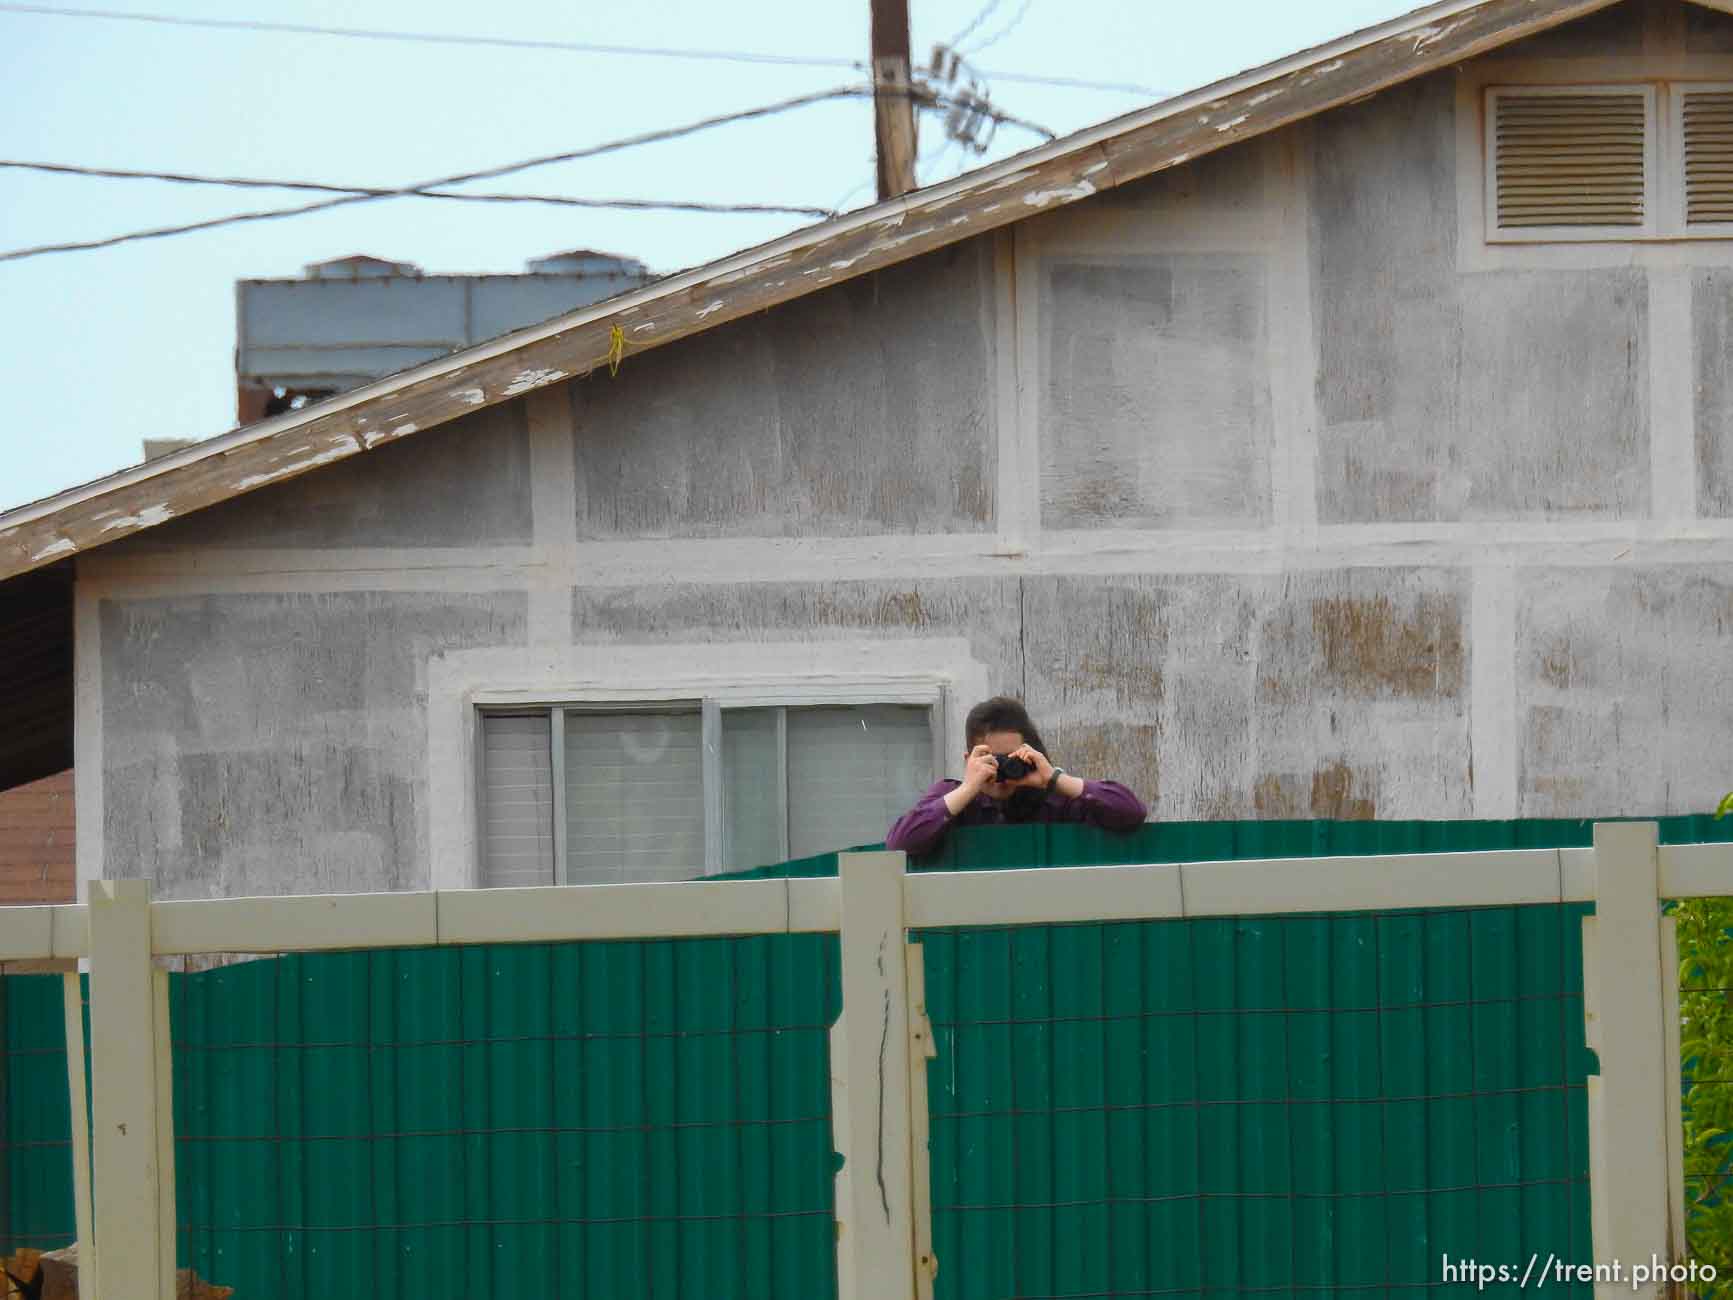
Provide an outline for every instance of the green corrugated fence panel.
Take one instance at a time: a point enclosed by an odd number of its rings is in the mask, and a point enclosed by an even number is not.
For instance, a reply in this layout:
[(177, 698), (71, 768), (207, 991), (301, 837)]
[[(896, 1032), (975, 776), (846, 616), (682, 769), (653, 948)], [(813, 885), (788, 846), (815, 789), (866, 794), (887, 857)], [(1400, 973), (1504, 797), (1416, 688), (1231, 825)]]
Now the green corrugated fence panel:
[[(1578, 908), (1508, 908), (1465, 913), (1176, 921), (927, 934), (929, 1009), (944, 1026), (930, 1075), (941, 1296), (1279, 1293), (1412, 1283), (1445, 1251), (1484, 1257), (1543, 1240), (1586, 1252)], [(838, 1010), (835, 937), (780, 937), (310, 954), (172, 977), (181, 1262), (249, 1297), (407, 1296), (820, 1296), (835, 1293), (827, 1027)], [(1590, 821), (1490, 823), (1241, 822), (1152, 825), (1125, 836), (1071, 826), (973, 829), (915, 868), (960, 869), (1589, 845)], [(64, 1053), (56, 978), (8, 976), (6, 1205), (0, 1228), (71, 1234), (70, 1165), (66, 1143), (64, 1057), (19, 1055), (44, 1045)], [(1663, 843), (1732, 839), (1733, 826), (1703, 817), (1662, 820)], [(835, 854), (744, 873), (752, 876), (834, 874)]]
[(828, 1028), (841, 1007), (835, 936), (797, 936), (522, 945), (287, 956), (172, 977), (180, 1262), (248, 1297), (462, 1297), (823, 1297), (835, 1294)]
[(0, 1256), (9, 1255), (22, 1246), (47, 1251), (75, 1240), (70, 1121), (62, 984), (58, 975), (0, 975)]
[(1588, 1262), (1586, 1051), (1582, 1038), (1580, 924), (1586, 905), (924, 931), (921, 936), (937, 1056), (928, 1067), (938, 1297), (1301, 1296), (1339, 1290), (1419, 1297), (1439, 1282), (1441, 1255), (1520, 1263), (1532, 1252)]

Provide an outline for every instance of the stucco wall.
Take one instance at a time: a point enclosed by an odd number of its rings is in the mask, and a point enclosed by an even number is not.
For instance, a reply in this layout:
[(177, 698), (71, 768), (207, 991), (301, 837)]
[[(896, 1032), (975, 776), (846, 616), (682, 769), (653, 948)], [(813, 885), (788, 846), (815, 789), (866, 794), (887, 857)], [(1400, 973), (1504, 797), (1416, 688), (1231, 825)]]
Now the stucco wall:
[[(1490, 253), (1464, 221), (1460, 186), (1478, 136), (1457, 82), (1468, 68), (1411, 84), (983, 238), (607, 369), (95, 555), (80, 575), (80, 760), (81, 873), (154, 874), (178, 894), (426, 884), (429, 711), (460, 706), (426, 695), (428, 664), (444, 653), (498, 646), (535, 648), (689, 646), (695, 663), (748, 664), (758, 644), (892, 639), (963, 648), (985, 688), (1026, 694), (1060, 762), (1136, 785), (1159, 818), (1318, 817), (1442, 818), (1681, 813), (1711, 807), (1727, 782), (1719, 740), (1733, 729), (1726, 635), (1733, 613), (1733, 243)], [(1539, 58), (1733, 56), (1733, 20), (1644, 0), (1501, 52), (1501, 77)]]

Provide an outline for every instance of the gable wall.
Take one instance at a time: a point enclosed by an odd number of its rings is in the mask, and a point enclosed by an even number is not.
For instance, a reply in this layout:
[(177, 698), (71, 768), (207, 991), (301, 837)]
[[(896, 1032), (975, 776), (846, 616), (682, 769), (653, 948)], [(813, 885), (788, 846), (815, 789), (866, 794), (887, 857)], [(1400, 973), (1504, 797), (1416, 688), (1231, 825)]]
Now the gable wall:
[[(1133, 783), (1162, 819), (1254, 817), (1442, 818), (1680, 813), (1712, 805), (1726, 775), (1702, 759), (1733, 726), (1733, 670), (1720, 652), (1733, 604), (1733, 370), (1733, 245), (1598, 253), (1537, 266), (1499, 264), (1464, 227), (1457, 158), (1477, 140), (1451, 72), (667, 348), (150, 533), (90, 557), (80, 570), (80, 744), (82, 873), (151, 874), (178, 895), (427, 885), (453, 833), (447, 680), (479, 654), (547, 680), (577, 662), (601, 681), (639, 646), (676, 647), (725, 674), (802, 641), (826, 664), (876, 643), (931, 655), (974, 689), (1023, 693), (1061, 763)], [(1733, 53), (1733, 23), (1689, 6), (1632, 3), (1501, 52), (1511, 76), (1535, 58), (1631, 59)]]

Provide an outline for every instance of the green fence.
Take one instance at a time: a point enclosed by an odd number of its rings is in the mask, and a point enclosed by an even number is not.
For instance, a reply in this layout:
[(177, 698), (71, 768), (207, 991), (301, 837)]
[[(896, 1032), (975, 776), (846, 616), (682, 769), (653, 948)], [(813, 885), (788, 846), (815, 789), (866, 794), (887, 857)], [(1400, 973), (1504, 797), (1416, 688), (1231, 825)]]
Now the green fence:
[(1368, 1291), (1417, 1297), (1441, 1281), (1441, 1255), (1502, 1262), (1539, 1256), (1589, 1263), (1586, 1106), (1579, 907), (1536, 907), (926, 932), (927, 1003), (939, 1056), (929, 1066), (934, 1224), (940, 1297), (1264, 1296)]
[[(1579, 905), (921, 931), (938, 1056), (929, 1066), (937, 1296), (979, 1298), (1417, 1293), (1440, 1284), (1440, 1257), (1588, 1259)], [(835, 937), (774, 936), (321, 954), (254, 961), (171, 978), (180, 1262), (247, 1297), (753, 1296), (823, 1297), (835, 1293), (828, 1027), (839, 1010)], [(1074, 827), (996, 828), (958, 834), (931, 866), (951, 869), (1590, 845), (1590, 822), (1251, 823), (1151, 826), (1125, 837)], [(8, 976), (4, 1077), (8, 1232), (72, 1236), (58, 980)], [(1661, 823), (1663, 843), (1729, 839), (1726, 824), (1679, 818)], [(832, 857), (762, 869), (750, 875), (829, 874)]]
[(8, 1257), (20, 1248), (52, 1249), (75, 1238), (63, 985), (59, 975), (8, 975), (0, 978), (0, 1257)]
[(711, 1297), (828, 1296), (835, 1288), (828, 1028), (840, 1009), (835, 936), (798, 935), (318, 954), (249, 962), (172, 980), (180, 1262), (248, 1297)]

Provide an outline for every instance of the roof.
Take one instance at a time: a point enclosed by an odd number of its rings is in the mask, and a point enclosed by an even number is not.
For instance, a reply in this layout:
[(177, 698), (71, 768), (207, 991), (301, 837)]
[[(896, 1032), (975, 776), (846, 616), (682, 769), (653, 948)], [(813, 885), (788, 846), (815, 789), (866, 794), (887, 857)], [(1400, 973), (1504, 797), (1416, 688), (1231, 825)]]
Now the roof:
[[(1063, 138), (965, 176), (794, 232), (780, 239), (414, 368), (308, 407), (256, 423), (0, 515), (0, 580), (33, 570), (211, 505), (390, 443), (475, 410), (590, 371), (607, 362), (685, 337), (1132, 181), (1608, 7), (1619, 0), (1447, 0)], [(1733, 0), (1692, 0), (1731, 13)]]

